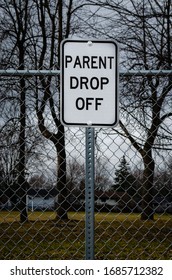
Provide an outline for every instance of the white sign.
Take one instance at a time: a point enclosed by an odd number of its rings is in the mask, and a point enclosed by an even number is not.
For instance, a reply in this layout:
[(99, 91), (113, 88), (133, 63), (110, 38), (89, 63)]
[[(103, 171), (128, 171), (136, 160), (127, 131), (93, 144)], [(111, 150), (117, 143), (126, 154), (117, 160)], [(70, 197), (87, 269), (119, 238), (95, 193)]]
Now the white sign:
[(61, 48), (61, 120), (64, 125), (69, 126), (84, 126), (107, 127), (111, 127), (116, 125), (118, 121), (118, 46), (116, 42), (108, 40), (103, 41), (97, 40), (77, 40), (67, 39), (62, 41)]

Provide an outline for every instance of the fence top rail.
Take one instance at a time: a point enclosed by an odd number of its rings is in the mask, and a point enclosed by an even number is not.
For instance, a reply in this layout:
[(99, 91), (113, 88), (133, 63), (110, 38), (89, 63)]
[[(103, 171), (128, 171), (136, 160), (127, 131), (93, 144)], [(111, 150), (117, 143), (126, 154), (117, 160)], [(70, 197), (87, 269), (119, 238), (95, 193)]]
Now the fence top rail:
[(119, 71), (120, 76), (165, 76), (170, 75), (171, 77), (172, 73), (172, 70), (123, 70)]
[(29, 69), (24, 70), (10, 69), (4, 70), (0, 69), (0, 76), (10, 76), (8, 75), (17, 76), (46, 76), (44, 75), (49, 76), (61, 75), (60, 74), (61, 70), (27, 70)]
[[(25, 69), (27, 70), (8, 69), (4, 70), (5, 69), (0, 69), (0, 76), (11, 76), (9, 75), (16, 76), (53, 76), (60, 75), (61, 71), (59, 70), (31, 70)], [(120, 70), (119, 73), (120, 76), (163, 76), (172, 75), (172, 70)]]

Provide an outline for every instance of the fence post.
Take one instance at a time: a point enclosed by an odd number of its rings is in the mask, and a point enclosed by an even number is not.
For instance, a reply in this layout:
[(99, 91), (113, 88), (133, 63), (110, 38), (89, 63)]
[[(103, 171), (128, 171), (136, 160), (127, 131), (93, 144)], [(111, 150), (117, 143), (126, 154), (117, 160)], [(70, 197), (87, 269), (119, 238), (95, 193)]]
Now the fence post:
[(86, 176), (85, 181), (86, 185), (85, 192), (85, 206), (86, 222), (85, 226), (86, 242), (85, 248), (86, 260), (93, 260), (94, 258), (94, 128), (89, 127), (87, 128), (86, 129)]

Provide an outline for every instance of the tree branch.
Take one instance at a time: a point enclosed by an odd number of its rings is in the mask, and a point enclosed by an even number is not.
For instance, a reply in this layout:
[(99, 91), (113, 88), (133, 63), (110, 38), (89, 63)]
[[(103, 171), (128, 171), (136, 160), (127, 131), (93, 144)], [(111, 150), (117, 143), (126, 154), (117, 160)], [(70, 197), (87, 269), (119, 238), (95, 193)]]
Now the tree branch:
[(131, 143), (134, 147), (142, 156), (144, 155), (144, 151), (132, 136), (129, 132), (125, 126), (120, 119), (119, 124), (120, 126), (129, 140), (130, 140)]

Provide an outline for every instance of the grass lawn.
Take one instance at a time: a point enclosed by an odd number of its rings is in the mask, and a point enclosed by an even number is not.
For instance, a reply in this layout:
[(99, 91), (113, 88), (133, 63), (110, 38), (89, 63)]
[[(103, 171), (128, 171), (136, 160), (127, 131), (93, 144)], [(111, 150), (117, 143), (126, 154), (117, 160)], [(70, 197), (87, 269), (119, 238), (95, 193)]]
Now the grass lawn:
[[(37, 212), (29, 213), (29, 222), (22, 224), (19, 221), (19, 212), (10, 212), (0, 211), (0, 259), (85, 259), (85, 214), (82, 212), (77, 213), (69, 212), (69, 221), (63, 222), (55, 220), (55, 213), (51, 212)], [(172, 215), (155, 215), (155, 220), (144, 222), (140, 220), (140, 214), (104, 213), (95, 213), (95, 259), (172, 259)]]

